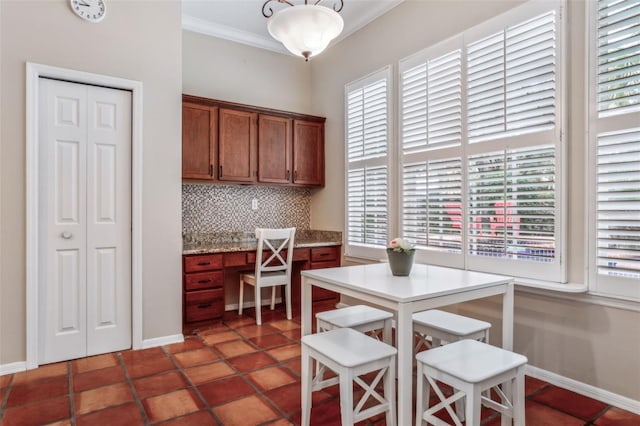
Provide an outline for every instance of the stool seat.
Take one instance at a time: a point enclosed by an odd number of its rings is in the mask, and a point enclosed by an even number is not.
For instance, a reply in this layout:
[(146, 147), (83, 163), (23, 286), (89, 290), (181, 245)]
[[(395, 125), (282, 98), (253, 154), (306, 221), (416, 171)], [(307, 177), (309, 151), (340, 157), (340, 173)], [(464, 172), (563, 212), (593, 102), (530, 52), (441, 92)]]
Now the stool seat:
[(487, 322), (439, 310), (435, 309), (416, 313), (412, 317), (414, 324), (427, 327), (461, 337), (466, 336), (486, 330), (490, 328), (491, 324)]
[(390, 319), (394, 316), (390, 312), (364, 305), (357, 305), (321, 312), (316, 314), (316, 319), (332, 324), (336, 327), (345, 328), (353, 328), (376, 321)]
[(303, 336), (301, 340), (304, 344), (313, 349), (324, 354), (328, 358), (336, 363), (346, 367), (353, 367), (368, 363), (393, 356), (397, 353), (397, 349), (393, 347), (349, 328), (339, 328), (330, 331)]
[(466, 382), (473, 383), (481, 382), (527, 363), (527, 358), (522, 355), (508, 351), (504, 349), (473, 340), (463, 340), (419, 353), (416, 357), (418, 361), (430, 366)]

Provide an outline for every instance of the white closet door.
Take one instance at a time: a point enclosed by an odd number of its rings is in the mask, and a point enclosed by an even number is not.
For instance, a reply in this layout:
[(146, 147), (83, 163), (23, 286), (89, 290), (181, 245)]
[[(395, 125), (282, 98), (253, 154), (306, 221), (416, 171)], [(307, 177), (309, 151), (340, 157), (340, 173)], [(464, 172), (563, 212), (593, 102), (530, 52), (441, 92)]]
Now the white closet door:
[(131, 341), (131, 252), (130, 173), (131, 101), (129, 92), (45, 79), (40, 79), (39, 210), (40, 283), (39, 300), (39, 363), (43, 364), (128, 348)]
[(131, 133), (131, 92), (95, 87), (88, 87), (87, 189), (87, 356), (124, 349), (131, 347)]

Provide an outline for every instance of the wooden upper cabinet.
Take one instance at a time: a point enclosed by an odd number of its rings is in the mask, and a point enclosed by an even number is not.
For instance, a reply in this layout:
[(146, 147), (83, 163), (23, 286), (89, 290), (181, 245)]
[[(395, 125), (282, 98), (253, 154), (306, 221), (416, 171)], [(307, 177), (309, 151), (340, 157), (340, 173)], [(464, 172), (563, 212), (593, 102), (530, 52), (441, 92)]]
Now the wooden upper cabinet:
[(324, 118), (316, 116), (241, 104), (183, 94), (183, 131), (182, 177), (186, 179), (224, 183), (254, 184), (316, 187), (324, 185)]
[(256, 160), (257, 142), (257, 113), (231, 109), (219, 108), (219, 129), (218, 150), (219, 158), (218, 179), (222, 181), (245, 182), (255, 182), (257, 178), (257, 164)]
[(182, 177), (185, 179), (192, 179), (215, 180), (216, 151), (218, 134), (217, 123), (218, 115), (217, 113), (218, 107), (208, 106), (185, 102), (182, 111)]
[(293, 121), (293, 183), (303, 185), (324, 186), (324, 123), (312, 121), (299, 120), (297, 119)]
[(281, 183), (286, 184), (291, 182), (291, 159), (292, 155), (291, 128), (292, 119), (282, 117), (260, 114), (258, 120), (258, 181), (268, 183)]

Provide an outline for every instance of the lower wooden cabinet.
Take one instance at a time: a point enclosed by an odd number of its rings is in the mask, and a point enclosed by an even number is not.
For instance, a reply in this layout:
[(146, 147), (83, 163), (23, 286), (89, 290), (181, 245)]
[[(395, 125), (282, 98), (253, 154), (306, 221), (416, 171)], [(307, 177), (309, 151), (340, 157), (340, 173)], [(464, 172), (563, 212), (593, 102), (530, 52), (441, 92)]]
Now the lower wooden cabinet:
[[(246, 252), (232, 252), (198, 255), (183, 255), (183, 332), (188, 333), (197, 327), (206, 326), (222, 320), (225, 310), (225, 273), (238, 275), (238, 269), (251, 269), (257, 260), (255, 250)], [(299, 247), (294, 249), (293, 258), (292, 291), (292, 305), (294, 313), (299, 313), (301, 305), (301, 271), (311, 269), (317, 269), (340, 266), (341, 258), (341, 246), (322, 246), (320, 247)], [(339, 293), (313, 287), (312, 302), (331, 303), (339, 301)]]
[(225, 306), (224, 297), (224, 283), (223, 256), (219, 253), (209, 255), (201, 255), (183, 256), (183, 328), (190, 328), (209, 323), (222, 318)]

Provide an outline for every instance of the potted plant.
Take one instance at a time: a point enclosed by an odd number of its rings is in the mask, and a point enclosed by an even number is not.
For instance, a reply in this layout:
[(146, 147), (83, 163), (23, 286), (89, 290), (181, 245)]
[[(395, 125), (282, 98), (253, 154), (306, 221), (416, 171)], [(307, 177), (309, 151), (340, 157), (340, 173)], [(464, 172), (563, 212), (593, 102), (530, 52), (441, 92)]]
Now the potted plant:
[(394, 276), (409, 276), (412, 267), (415, 249), (411, 243), (407, 240), (402, 238), (394, 238), (387, 244), (387, 254), (391, 271)]

